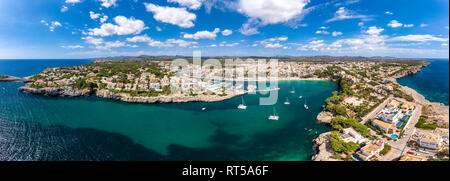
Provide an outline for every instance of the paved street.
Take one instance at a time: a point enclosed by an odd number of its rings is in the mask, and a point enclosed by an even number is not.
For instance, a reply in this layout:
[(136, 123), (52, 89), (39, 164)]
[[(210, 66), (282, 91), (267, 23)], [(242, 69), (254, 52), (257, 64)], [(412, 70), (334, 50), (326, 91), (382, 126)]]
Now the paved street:
[(422, 106), (418, 104), (415, 104), (416, 108), (413, 112), (407, 124), (404, 129), (405, 130), (404, 137), (396, 141), (392, 141), (384, 140), (386, 142), (390, 145), (392, 146), (392, 148), (391, 152), (380, 159), (381, 160), (385, 161), (389, 161), (399, 157), (408, 151), (407, 144), (415, 130), (415, 125), (418, 121), (420, 117), (422, 108)]
[(376, 117), (377, 113), (379, 113), (387, 104), (392, 97), (392, 96), (388, 98), (382, 103), (368, 114), (362, 118), (362, 119), (361, 123), (364, 124), (370, 119), (374, 119), (372, 118)]

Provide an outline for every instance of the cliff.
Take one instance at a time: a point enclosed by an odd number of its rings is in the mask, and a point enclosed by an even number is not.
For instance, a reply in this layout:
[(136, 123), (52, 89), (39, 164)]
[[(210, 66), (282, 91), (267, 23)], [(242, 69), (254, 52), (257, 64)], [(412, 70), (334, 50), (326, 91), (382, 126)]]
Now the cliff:
[(26, 93), (35, 94), (39, 94), (49, 96), (60, 96), (75, 97), (86, 96), (90, 96), (92, 92), (88, 89), (84, 89), (80, 90), (78, 89), (74, 89), (70, 87), (48, 88), (50, 87), (48, 87), (39, 89), (33, 88), (27, 86), (23, 86), (19, 88), (19, 90)]

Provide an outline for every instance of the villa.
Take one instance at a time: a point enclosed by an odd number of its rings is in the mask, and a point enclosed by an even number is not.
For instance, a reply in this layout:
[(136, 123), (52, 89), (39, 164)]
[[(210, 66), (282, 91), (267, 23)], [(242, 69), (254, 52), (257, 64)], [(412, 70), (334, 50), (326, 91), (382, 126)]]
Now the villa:
[(380, 152), (384, 149), (384, 142), (380, 141), (372, 141), (374, 142), (370, 142), (366, 145), (360, 149), (361, 150), (357, 152), (357, 154), (360, 158), (364, 160), (368, 160)]
[(435, 131), (430, 131), (418, 129), (417, 128), (414, 134), (413, 133), (412, 139), (421, 147), (430, 149), (435, 150), (439, 149), (441, 147), (444, 140), (442, 136), (437, 132)]
[(346, 142), (353, 142), (359, 144), (360, 144), (367, 141), (366, 140), (364, 137), (351, 127), (344, 129), (343, 132), (342, 139)]
[(395, 128), (392, 124), (382, 121), (381, 121), (377, 119), (376, 119), (372, 121), (371, 124), (380, 130), (386, 133), (392, 133), (394, 132), (394, 128)]

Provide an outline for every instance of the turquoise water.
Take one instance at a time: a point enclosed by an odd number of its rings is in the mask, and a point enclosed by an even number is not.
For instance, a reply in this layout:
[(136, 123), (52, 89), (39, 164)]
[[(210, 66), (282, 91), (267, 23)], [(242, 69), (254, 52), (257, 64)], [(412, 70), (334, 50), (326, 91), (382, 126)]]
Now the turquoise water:
[(398, 137), (398, 135), (392, 134), (390, 137), (393, 139), (397, 139)]
[(415, 89), (419, 93), (423, 95), (426, 99), (432, 102), (439, 102), (449, 106), (449, 60), (436, 59), (430, 61), (431, 64), (427, 67), (423, 68), (421, 72), (416, 73), (416, 74), (404, 77), (397, 80), (399, 84)]
[[(272, 112), (273, 106), (259, 106), (259, 98), (263, 95), (244, 95), (248, 110), (239, 110), (235, 107), (242, 101), (239, 97), (221, 102), (213, 103), (155, 104), (156, 105), (131, 104), (93, 97), (77, 98), (60, 98), (31, 95), (20, 93), (17, 89), (24, 83), (0, 83), (0, 160), (309, 160), (314, 153), (312, 139), (329, 129), (326, 125), (318, 124), (315, 119), (324, 101), (337, 87), (334, 83), (323, 81), (280, 81), (279, 102), (275, 105), (280, 121), (271, 121), (267, 119)], [(24, 76), (40, 72), (42, 68), (86, 63), (85, 60), (70, 60), (58, 61), (36, 60), (30, 64), (25, 64), (19, 60), (5, 62), (0, 60), (0, 74)], [(307, 99), (310, 110), (303, 109), (304, 100), (299, 99), (300, 94)], [(288, 96), (292, 105), (282, 104)], [(291, 87), (295, 87), (296, 93), (290, 94)], [(201, 107), (206, 107), (207, 111), (201, 111)], [(8, 68), (14, 66), (15, 71)]]

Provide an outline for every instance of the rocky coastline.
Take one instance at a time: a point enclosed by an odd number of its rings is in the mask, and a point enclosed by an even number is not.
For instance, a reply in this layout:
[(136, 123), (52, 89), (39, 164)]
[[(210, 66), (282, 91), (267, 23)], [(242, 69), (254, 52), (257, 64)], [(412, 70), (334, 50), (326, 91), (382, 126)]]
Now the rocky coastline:
[(23, 78), (11, 76), (4, 76), (7, 78), (0, 78), (0, 82), (23, 82), (27, 83), (28, 82), (32, 82), (33, 80), (28, 79), (30, 78), (25, 77)]
[(71, 97), (77, 97), (86, 96), (90, 96), (92, 93), (92, 91), (88, 89), (84, 89), (80, 90), (78, 89), (74, 89), (71, 87), (65, 87), (51, 88), (47, 88), (49, 87), (39, 89), (26, 86), (23, 86), (19, 88), (19, 91), (26, 93), (34, 94), (38, 94), (42, 95), (51, 96)]
[[(449, 123), (449, 107), (441, 103), (427, 101), (424, 96), (420, 94), (415, 90), (405, 86), (400, 85), (401, 89), (407, 94), (412, 96), (417, 103), (424, 105), (429, 105), (432, 111), (439, 116), (448, 127)], [(316, 137), (318, 138), (313, 139), (314, 147), (316, 154), (312, 157), (312, 161), (336, 161), (336, 159), (332, 158), (334, 152), (331, 147), (328, 135), (332, 132), (326, 132)], [(401, 73), (389, 79), (391, 81), (398, 84), (396, 80), (403, 77), (415, 74), (423, 70), (421, 69), (430, 65), (429, 61), (420, 66), (416, 66), (416, 67), (407, 71)], [(321, 111), (316, 118), (319, 123), (323, 123), (330, 124), (330, 122), (333, 117), (331, 113), (325, 111)]]
[(99, 97), (107, 99), (112, 99), (119, 100), (124, 102), (133, 103), (151, 103), (149, 104), (158, 103), (176, 103), (199, 102), (217, 102), (226, 100), (243, 94), (232, 94), (224, 96), (214, 95), (199, 95), (195, 96), (175, 95), (167, 95), (152, 97), (134, 97), (124, 93), (117, 93), (104, 89), (103, 90), (99, 90), (95, 93), (97, 97)]

